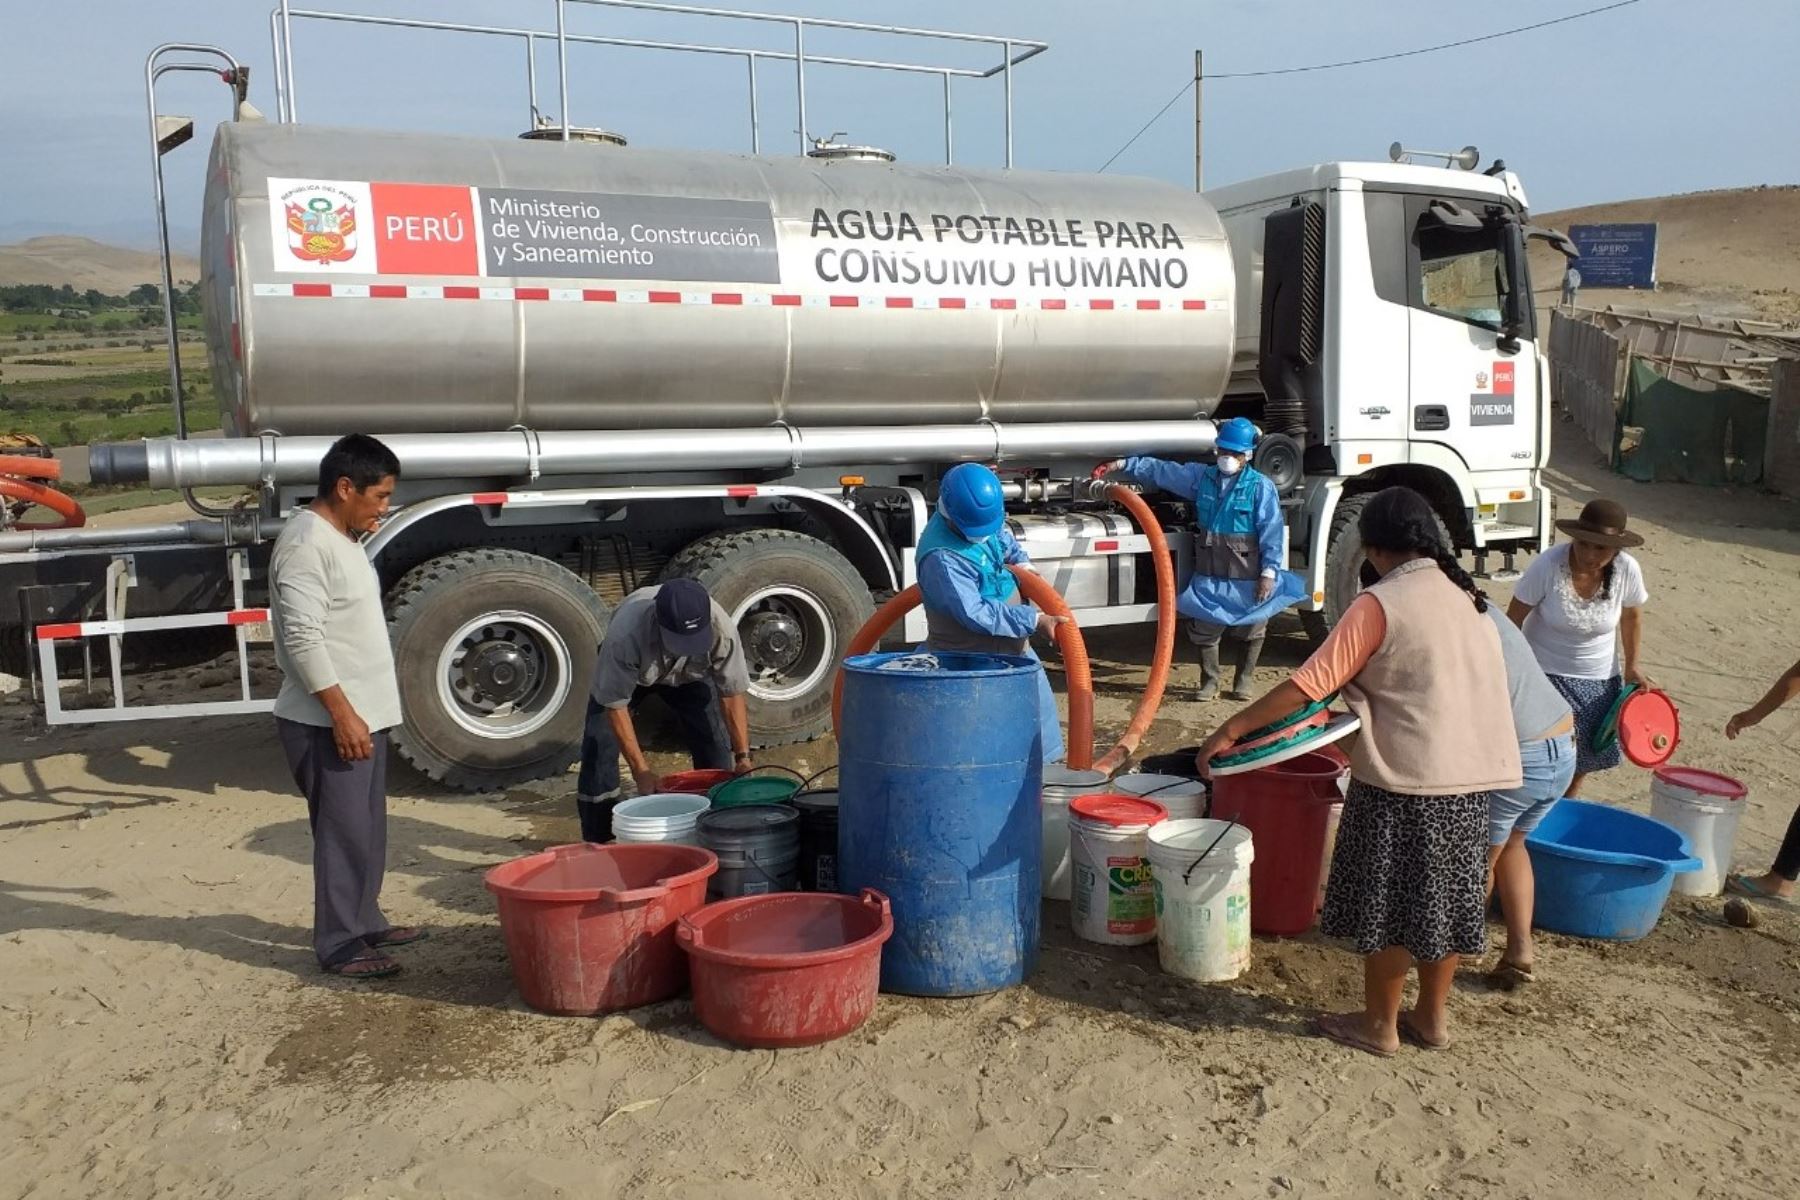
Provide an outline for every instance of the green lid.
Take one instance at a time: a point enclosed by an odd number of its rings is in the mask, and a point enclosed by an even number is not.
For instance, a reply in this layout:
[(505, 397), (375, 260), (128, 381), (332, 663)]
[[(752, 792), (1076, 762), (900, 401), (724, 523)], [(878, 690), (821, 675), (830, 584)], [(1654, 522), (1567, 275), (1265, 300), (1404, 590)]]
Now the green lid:
[(799, 780), (762, 775), (743, 775), (716, 785), (707, 793), (715, 809), (757, 804), (778, 804), (787, 802), (799, 788)]

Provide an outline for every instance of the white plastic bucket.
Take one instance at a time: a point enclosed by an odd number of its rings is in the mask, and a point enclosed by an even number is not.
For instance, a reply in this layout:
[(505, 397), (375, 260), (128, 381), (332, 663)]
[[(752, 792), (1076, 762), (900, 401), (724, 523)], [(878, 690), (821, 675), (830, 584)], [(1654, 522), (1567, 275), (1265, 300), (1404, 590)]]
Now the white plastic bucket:
[(1690, 896), (1713, 896), (1721, 893), (1732, 864), (1736, 835), (1748, 790), (1743, 783), (1730, 777), (1692, 768), (1665, 766), (1654, 772), (1651, 789), (1651, 816), (1681, 831), (1704, 866), (1699, 870), (1675, 875), (1673, 891)]
[(711, 803), (705, 795), (674, 793), (659, 793), (625, 800), (616, 805), (613, 812), (612, 829), (615, 840), (624, 843), (673, 843), (699, 845), (696, 825), (699, 817), (709, 809)]
[(1042, 770), (1041, 811), (1043, 830), (1041, 859), (1040, 890), (1042, 898), (1067, 901), (1071, 899), (1071, 867), (1068, 804), (1076, 796), (1106, 789), (1107, 777), (1102, 771), (1078, 770), (1059, 765), (1048, 765)]
[(1082, 805), (1096, 802), (1156, 812), (1142, 823), (1084, 817), (1078, 804), (1071, 808), (1068, 821), (1072, 872), (1071, 923), (1077, 936), (1102, 945), (1142, 945), (1156, 938), (1155, 896), (1147, 853), (1149, 830), (1162, 821), (1162, 810), (1156, 802), (1118, 794), (1090, 795), (1081, 798)]
[(1251, 952), (1250, 903), (1250, 869), (1254, 853), (1250, 829), (1220, 820), (1186, 819), (1160, 823), (1148, 834), (1148, 855), (1154, 878), (1159, 962), (1166, 973), (1198, 981), (1215, 982), (1234, 979), (1249, 967)]
[(1112, 790), (1153, 800), (1163, 805), (1168, 811), (1170, 820), (1182, 820), (1203, 817), (1207, 792), (1205, 784), (1199, 780), (1180, 776), (1150, 773), (1138, 773), (1116, 777), (1109, 786)]

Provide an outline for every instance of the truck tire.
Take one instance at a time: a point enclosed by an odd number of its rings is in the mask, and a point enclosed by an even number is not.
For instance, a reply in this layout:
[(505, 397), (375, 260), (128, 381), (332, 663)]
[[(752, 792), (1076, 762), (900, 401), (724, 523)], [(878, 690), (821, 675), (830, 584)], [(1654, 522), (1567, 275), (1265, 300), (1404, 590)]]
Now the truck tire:
[(699, 581), (732, 619), (745, 650), (751, 678), (749, 716), (752, 744), (763, 747), (795, 743), (818, 736), (829, 728), (833, 683), (843, 648), (873, 613), (873, 600), (865, 582), (846, 558), (824, 541), (790, 530), (761, 528), (714, 534), (695, 541), (678, 553), (665, 568), (663, 578), (687, 577)]
[(563, 773), (578, 757), (593, 661), (609, 615), (602, 601), (580, 578), (556, 563), (522, 551), (486, 548), (452, 552), (413, 568), (389, 592), (388, 619), (406, 722), (391, 732), (395, 752), (425, 776), (459, 790), (488, 791)]
[[(1327, 560), (1325, 576), (1325, 605), (1322, 612), (1302, 613), (1302, 619), (1309, 635), (1320, 642), (1363, 588), (1361, 570), (1367, 561), (1358, 527), (1361, 514), (1374, 493), (1368, 492), (1342, 497), (1334, 511), (1327, 543)], [(1448, 529), (1441, 515), (1434, 515), (1440, 539), (1447, 546), (1453, 545)]]

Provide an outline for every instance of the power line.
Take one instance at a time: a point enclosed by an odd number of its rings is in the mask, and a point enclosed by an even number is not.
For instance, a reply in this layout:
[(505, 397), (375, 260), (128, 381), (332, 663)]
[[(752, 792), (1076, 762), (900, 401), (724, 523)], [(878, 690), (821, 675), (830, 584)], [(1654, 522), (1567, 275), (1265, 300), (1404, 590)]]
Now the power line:
[(1099, 169), (1099, 173), (1103, 173), (1164, 115), (1195, 86), (1196, 80), (1190, 78), (1174, 96), (1128, 140)]
[[(1641, 0), (1616, 0), (1612, 3), (1551, 19), (1479, 36), (1421, 48), (1362, 58), (1295, 67), (1255, 71), (1207, 74), (1203, 78), (1207, 80), (1257, 78), (1331, 70), (1390, 61), (1483, 43), (1582, 19), (1636, 4)], [(1190, 78), (1170, 99), (1098, 169), (1103, 173), (1194, 87), (1197, 81)]]
[(1411, 50), (1369, 57), (1289, 68), (1205, 75), (1207, 79), (1257, 78), (1336, 69), (1394, 60), (1487, 42), (1585, 18), (1636, 4), (1641, 0), (1617, 0), (1617, 2), (1552, 19), (1484, 35)]

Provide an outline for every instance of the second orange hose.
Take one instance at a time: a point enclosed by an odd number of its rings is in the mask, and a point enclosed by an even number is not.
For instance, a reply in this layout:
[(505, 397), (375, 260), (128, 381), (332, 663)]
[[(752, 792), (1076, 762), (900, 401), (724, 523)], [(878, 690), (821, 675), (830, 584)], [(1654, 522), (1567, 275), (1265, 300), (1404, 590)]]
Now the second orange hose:
[(1173, 565), (1166, 537), (1148, 504), (1132, 489), (1114, 484), (1107, 491), (1108, 498), (1122, 505), (1137, 521), (1150, 543), (1157, 585), (1158, 621), (1155, 649), (1145, 691), (1127, 729), (1114, 746), (1093, 767), (1109, 776), (1120, 768), (1138, 746), (1151, 725), (1162, 700), (1171, 670), (1176, 626), (1176, 589)]

